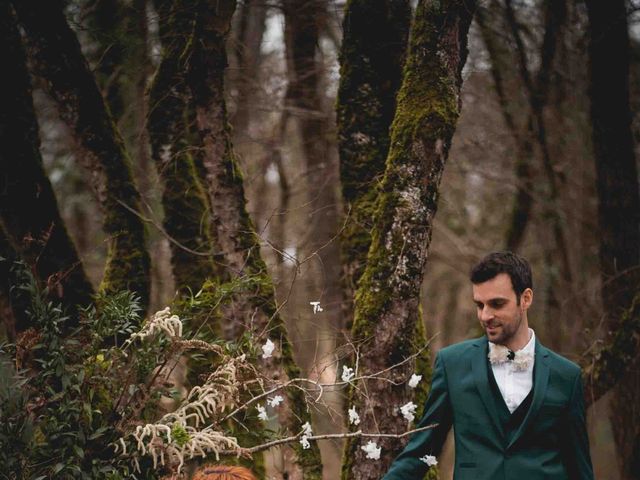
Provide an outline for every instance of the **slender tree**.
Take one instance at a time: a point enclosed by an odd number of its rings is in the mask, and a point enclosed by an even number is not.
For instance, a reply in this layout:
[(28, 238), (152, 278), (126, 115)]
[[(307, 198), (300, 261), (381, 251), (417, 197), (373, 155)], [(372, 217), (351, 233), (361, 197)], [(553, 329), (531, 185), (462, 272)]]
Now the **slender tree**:
[[(5, 86), (0, 92), (3, 107), (0, 114), (0, 219), (11, 248), (27, 263), (43, 286), (48, 287), (50, 295), (67, 306), (88, 305), (92, 300), (93, 289), (84, 271), (75, 247), (60, 216), (56, 199), (49, 180), (44, 170), (39, 149), (40, 143), (37, 122), (34, 111), (25, 55), (13, 10), (8, 1), (4, 0), (0, 3), (0, 20), (4, 46), (0, 55), (6, 65), (11, 65), (5, 76)], [(16, 329), (21, 330), (27, 326), (19, 323)]]
[[(476, 3), (453, 0), (438, 2), (419, 1), (410, 37), (409, 49), (396, 111), (391, 130), (391, 143), (375, 215), (367, 264), (356, 293), (353, 337), (361, 346), (359, 374), (364, 375), (382, 371), (410, 356), (425, 345), (425, 336), (415, 337), (416, 325), (421, 323), (419, 295), (424, 274), (433, 221), (436, 210), (439, 185), (460, 110), (461, 71), (467, 56), (467, 35)], [(399, 432), (407, 427), (397, 408), (412, 399), (412, 394), (405, 382), (415, 370), (414, 362), (408, 362), (383, 378), (363, 381), (357, 386), (366, 394), (365, 401), (357, 404), (361, 422), (358, 427), (365, 431)], [(402, 447), (402, 442), (381, 438), (378, 443), (383, 452), (379, 461), (373, 462), (366, 458), (359, 441), (348, 441), (342, 478), (379, 479)]]
[[(389, 130), (396, 107), (396, 97), (400, 84), (411, 17), (411, 9), (408, 1), (378, 1), (373, 4), (362, 0), (351, 0), (346, 4), (343, 25), (343, 38), (340, 55), (340, 82), (337, 101), (338, 144), (340, 155), (340, 176), (345, 213), (348, 217), (341, 239), (344, 314), (346, 318), (351, 319), (353, 314), (353, 298), (358, 281), (364, 269), (371, 240), (371, 229), (375, 204), (379, 192), (377, 188), (383, 174), (390, 141)], [(347, 320), (347, 329), (351, 328), (351, 321)]]
[[(586, 0), (589, 19), (589, 35), (591, 113), (597, 177), (598, 213), (600, 232), (600, 258), (603, 307), (609, 334), (614, 336), (625, 310), (630, 307), (640, 287), (640, 196), (629, 105), (629, 41), (625, 2), (621, 0), (604, 4), (596, 1)], [(624, 377), (615, 388), (612, 401), (611, 419), (618, 453), (621, 460), (621, 479), (640, 479), (640, 413), (636, 401), (640, 393), (640, 380), (636, 370), (640, 367), (640, 357), (637, 353), (629, 360)]]
[[(321, 293), (321, 299), (325, 305), (323, 317), (334, 330), (341, 327), (340, 306), (343, 297), (340, 288), (340, 250), (337, 238), (339, 213), (337, 191), (337, 165), (330, 149), (326, 133), (329, 129), (329, 116), (325, 113), (319, 87), (324, 71), (322, 63), (318, 61), (319, 20), (326, 8), (326, 0), (283, 0), (288, 85), (285, 97), (285, 105), (290, 111), (290, 118), (298, 129), (301, 143), (306, 185), (308, 212), (307, 240), (304, 246), (305, 255), (313, 255), (313, 274), (309, 276), (310, 290)], [(328, 332), (328, 338), (335, 332)]]
[[(233, 319), (243, 327), (251, 327), (258, 338), (269, 337), (279, 348), (280, 356), (266, 360), (263, 369), (268, 378), (281, 380), (301, 375), (294, 361), (285, 326), (277, 308), (274, 289), (265, 264), (261, 257), (259, 240), (246, 209), (242, 177), (232, 146), (224, 96), (224, 71), (227, 64), (225, 42), (236, 5), (236, 0), (200, 0), (197, 5), (197, 20), (194, 29), (194, 49), (189, 72), (189, 84), (195, 105), (197, 128), (202, 141), (203, 159), (213, 219), (227, 270), (232, 281), (242, 281), (249, 285), (242, 301), (256, 313), (243, 312), (247, 319), (252, 318), (252, 323), (248, 326), (242, 318)], [(286, 472), (288, 478), (320, 479), (322, 475), (321, 463), (317, 444), (306, 450), (296, 443), (295, 448), (297, 470)], [(290, 432), (300, 433), (303, 423), (310, 420), (302, 392), (296, 389), (287, 391), (287, 413), (284, 423)]]
[(108, 292), (131, 290), (141, 295), (143, 304), (147, 305), (149, 294), (149, 257), (145, 244), (146, 235), (144, 225), (138, 213), (140, 209), (140, 198), (132, 177), (129, 159), (121, 137), (106, 107), (95, 80), (81, 52), (77, 38), (67, 23), (63, 13), (63, 3), (57, 0), (43, 3), (31, 0), (13, 2), (19, 21), (26, 33), (35, 72), (45, 80), (48, 91), (56, 101), (61, 116), (75, 133), (75, 139), (83, 148), (83, 160), (91, 174), (94, 188), (103, 211), (103, 228), (108, 237), (108, 256), (101, 288)]

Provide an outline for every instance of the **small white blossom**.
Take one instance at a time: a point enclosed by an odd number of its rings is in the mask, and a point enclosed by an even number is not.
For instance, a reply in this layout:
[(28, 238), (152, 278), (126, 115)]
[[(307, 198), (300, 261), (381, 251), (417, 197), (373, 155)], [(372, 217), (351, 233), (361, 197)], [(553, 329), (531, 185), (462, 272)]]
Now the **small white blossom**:
[(315, 314), (318, 312), (322, 312), (323, 310), (324, 309), (320, 306), (320, 302), (318, 301), (313, 301), (308, 303), (313, 306), (313, 313)]
[(341, 378), (342, 378), (342, 381), (346, 382), (350, 382), (351, 380), (355, 375), (354, 369), (343, 364), (343, 370)]
[(259, 412), (258, 417), (260, 420), (267, 421), (268, 419), (267, 413), (265, 407), (261, 405), (257, 405), (256, 408), (258, 411)]
[(417, 408), (417, 405), (412, 402), (409, 402), (401, 407), (400, 406), (400, 410), (405, 419), (409, 422), (412, 422), (415, 418), (415, 412)]
[(277, 407), (278, 405), (284, 401), (284, 398), (280, 395), (275, 395), (274, 397), (270, 398), (267, 399), (267, 404), (273, 408)]
[(308, 439), (307, 436), (303, 435), (300, 440), (300, 442), (302, 446), (303, 449), (308, 449), (310, 448), (310, 444)]
[(422, 457), (420, 457), (420, 460), (429, 466), (431, 466), (430, 467), (438, 464), (436, 457), (431, 455), (425, 455)]
[(268, 338), (266, 342), (261, 348), (263, 352), (262, 357), (264, 359), (269, 358), (272, 356), (274, 349), (275, 351), (275, 346), (273, 342), (269, 339)]
[(348, 410), (349, 419), (349, 423), (353, 425), (358, 425), (360, 422), (360, 418), (354, 406)]
[(362, 446), (361, 447), (362, 450), (366, 452), (366, 458), (370, 459), (377, 460), (380, 458), (381, 451), (381, 447), (378, 447), (376, 443), (371, 441), (369, 441), (366, 445)]
[(411, 388), (416, 388), (418, 384), (421, 380), (422, 379), (422, 375), (420, 375), (412, 374), (412, 375), (408, 382), (408, 386)]
[(302, 427), (304, 436), (312, 436), (312, 428), (308, 421)]

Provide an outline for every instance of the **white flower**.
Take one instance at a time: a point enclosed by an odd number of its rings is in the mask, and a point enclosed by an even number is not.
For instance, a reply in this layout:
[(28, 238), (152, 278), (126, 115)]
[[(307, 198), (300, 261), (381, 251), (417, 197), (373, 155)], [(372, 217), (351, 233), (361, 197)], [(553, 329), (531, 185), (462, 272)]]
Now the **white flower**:
[(275, 350), (275, 346), (273, 342), (269, 339), (268, 338), (266, 342), (261, 348), (263, 352), (262, 357), (264, 359), (269, 358), (271, 357), (274, 350)]
[(343, 370), (341, 378), (342, 378), (342, 381), (346, 382), (350, 382), (350, 381), (355, 375), (353, 368), (348, 367), (345, 365), (343, 365)]
[(369, 441), (366, 445), (362, 446), (361, 447), (362, 450), (366, 452), (366, 458), (370, 459), (377, 460), (380, 458), (381, 451), (381, 447), (378, 447), (376, 443), (371, 441)]
[(257, 405), (256, 408), (258, 411), (258, 417), (260, 420), (267, 421), (268, 419), (267, 413), (265, 407), (261, 405)]
[(304, 432), (302, 432), (304, 436), (312, 436), (312, 428), (308, 421), (302, 427), (303, 431)]
[(431, 455), (425, 455), (422, 457), (419, 459), (430, 467), (438, 464), (436, 457)]
[(400, 410), (405, 419), (409, 422), (412, 422), (415, 418), (415, 412), (417, 408), (417, 405), (412, 402), (409, 402), (401, 407), (400, 406)]
[(313, 306), (313, 313), (315, 314), (318, 312), (322, 312), (323, 310), (324, 309), (320, 306), (320, 302), (318, 301), (313, 301), (308, 303)]
[(420, 375), (412, 374), (412, 375), (408, 382), (408, 386), (411, 388), (416, 388), (418, 384), (421, 380), (422, 379), (422, 375)]
[(302, 446), (303, 449), (308, 449), (310, 448), (310, 444), (308, 439), (306, 435), (303, 435), (300, 440), (300, 442)]
[(349, 423), (354, 425), (358, 425), (360, 422), (360, 418), (354, 406), (348, 410), (349, 419)]
[(277, 407), (278, 405), (284, 401), (284, 398), (280, 395), (275, 395), (274, 397), (270, 398), (267, 399), (267, 404), (273, 408)]

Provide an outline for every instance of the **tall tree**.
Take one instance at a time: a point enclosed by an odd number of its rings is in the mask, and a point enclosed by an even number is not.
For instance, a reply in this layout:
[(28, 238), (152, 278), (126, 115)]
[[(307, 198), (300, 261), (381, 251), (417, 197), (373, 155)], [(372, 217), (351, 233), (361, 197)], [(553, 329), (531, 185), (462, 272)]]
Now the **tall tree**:
[[(349, 215), (341, 239), (344, 317), (351, 319), (353, 314), (353, 298), (358, 281), (364, 269), (371, 240), (371, 229), (375, 204), (379, 193), (378, 184), (382, 178), (390, 142), (389, 129), (396, 109), (396, 95), (400, 86), (411, 17), (409, 1), (380, 1), (373, 3), (362, 0), (351, 0), (346, 4), (343, 25), (343, 38), (340, 55), (340, 81), (337, 103), (337, 120), (341, 183), (345, 214)], [(351, 320), (347, 320), (347, 328), (351, 329)]]
[(215, 255), (210, 226), (210, 215), (204, 186), (200, 183), (193, 156), (201, 152), (193, 143), (197, 141), (195, 132), (190, 132), (192, 115), (191, 95), (185, 77), (189, 61), (189, 44), (193, 39), (193, 30), (196, 11), (185, 2), (177, 0), (158, 2), (158, 12), (161, 19), (160, 32), (163, 52), (162, 59), (149, 93), (150, 110), (148, 128), (154, 162), (163, 185), (162, 202), (164, 209), (164, 229), (170, 239), (171, 258), (172, 268), (177, 287), (197, 292), (207, 280), (213, 280), (221, 274), (214, 267), (212, 259)]
[[(624, 310), (630, 307), (640, 287), (640, 193), (638, 183), (638, 175), (631, 129), (631, 114), (629, 104), (629, 40), (625, 1), (619, 0), (605, 4), (596, 1), (586, 0), (589, 19), (589, 35), (591, 114), (596, 165), (599, 204), (598, 215), (600, 230), (600, 257), (603, 307), (608, 330), (612, 336), (619, 327)], [(615, 388), (612, 403), (611, 417), (615, 440), (622, 467), (621, 479), (640, 479), (640, 413), (636, 401), (640, 394), (640, 379), (637, 373), (640, 366), (640, 356), (636, 355), (627, 368), (627, 373)]]
[[(202, 143), (204, 167), (214, 223), (228, 273), (232, 281), (242, 281), (247, 285), (243, 300), (255, 313), (245, 311), (243, 318), (233, 319), (243, 328), (251, 327), (258, 338), (268, 337), (279, 347), (280, 355), (266, 360), (263, 370), (268, 378), (281, 380), (299, 377), (300, 373), (294, 361), (285, 326), (276, 304), (274, 288), (260, 253), (260, 242), (247, 211), (241, 172), (233, 151), (224, 96), (224, 72), (227, 62), (225, 43), (236, 4), (236, 0), (200, 0), (197, 4), (197, 19), (194, 31), (194, 50), (191, 62), (188, 80), (195, 106), (197, 127)], [(295, 447), (297, 470), (285, 472), (288, 479), (320, 479), (323, 473), (317, 444), (305, 450), (297, 443)], [(300, 432), (304, 423), (310, 420), (302, 390), (287, 390), (287, 413), (284, 422), (289, 431), (296, 434)], [(246, 325), (245, 319), (252, 318), (252, 324)]]
[[(425, 346), (424, 334), (416, 338), (416, 325), (422, 324), (419, 297), (437, 204), (439, 185), (460, 110), (461, 71), (467, 56), (467, 35), (476, 3), (457, 0), (434, 2), (419, 1), (411, 33), (404, 75), (391, 132), (391, 143), (381, 187), (381, 193), (374, 216), (371, 245), (366, 266), (356, 293), (353, 340), (362, 345), (359, 368), (360, 376), (381, 372), (409, 357)], [(397, 409), (413, 397), (405, 382), (414, 371), (415, 362), (408, 362), (381, 378), (363, 380), (358, 387), (366, 393), (365, 401), (357, 403), (361, 421), (359, 428), (368, 432), (398, 432), (407, 428)], [(403, 445), (396, 440), (381, 438), (378, 442), (383, 452), (379, 461), (372, 462), (366, 458), (359, 441), (348, 441), (342, 478), (379, 479)]]
[[(3, 107), (0, 112), (0, 221), (13, 249), (24, 259), (43, 286), (47, 286), (52, 297), (61, 300), (65, 306), (88, 305), (92, 300), (93, 288), (86, 275), (74, 245), (59, 214), (57, 202), (49, 180), (44, 170), (39, 149), (40, 145), (37, 120), (35, 116), (25, 55), (13, 10), (8, 1), (0, 1), (0, 19), (4, 46), (0, 55), (6, 65), (12, 65), (5, 75), (5, 87), (0, 90), (0, 97)], [(20, 331), (27, 326), (20, 323), (16, 326)]]
[(75, 133), (75, 139), (83, 148), (83, 161), (91, 174), (94, 188), (103, 211), (103, 228), (108, 237), (108, 256), (101, 288), (109, 293), (128, 289), (138, 293), (146, 307), (149, 296), (149, 278), (150, 262), (145, 243), (146, 237), (144, 225), (138, 213), (140, 209), (140, 197), (132, 178), (130, 162), (121, 137), (106, 107), (95, 80), (81, 51), (77, 38), (67, 23), (63, 13), (63, 2), (56, 0), (43, 3), (31, 0), (13, 2), (20, 23), (26, 31), (34, 71), (44, 79), (49, 93), (56, 101), (61, 116)]

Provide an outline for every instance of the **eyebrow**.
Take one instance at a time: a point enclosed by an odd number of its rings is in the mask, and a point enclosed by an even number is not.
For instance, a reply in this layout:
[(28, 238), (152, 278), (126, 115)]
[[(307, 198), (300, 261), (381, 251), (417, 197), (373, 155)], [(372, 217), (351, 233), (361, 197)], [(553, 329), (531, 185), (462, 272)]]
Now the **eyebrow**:
[(510, 300), (506, 297), (493, 297), (484, 302), (482, 300), (476, 299), (474, 297), (473, 302), (477, 304), (480, 303), (487, 303), (499, 301), (506, 301)]

